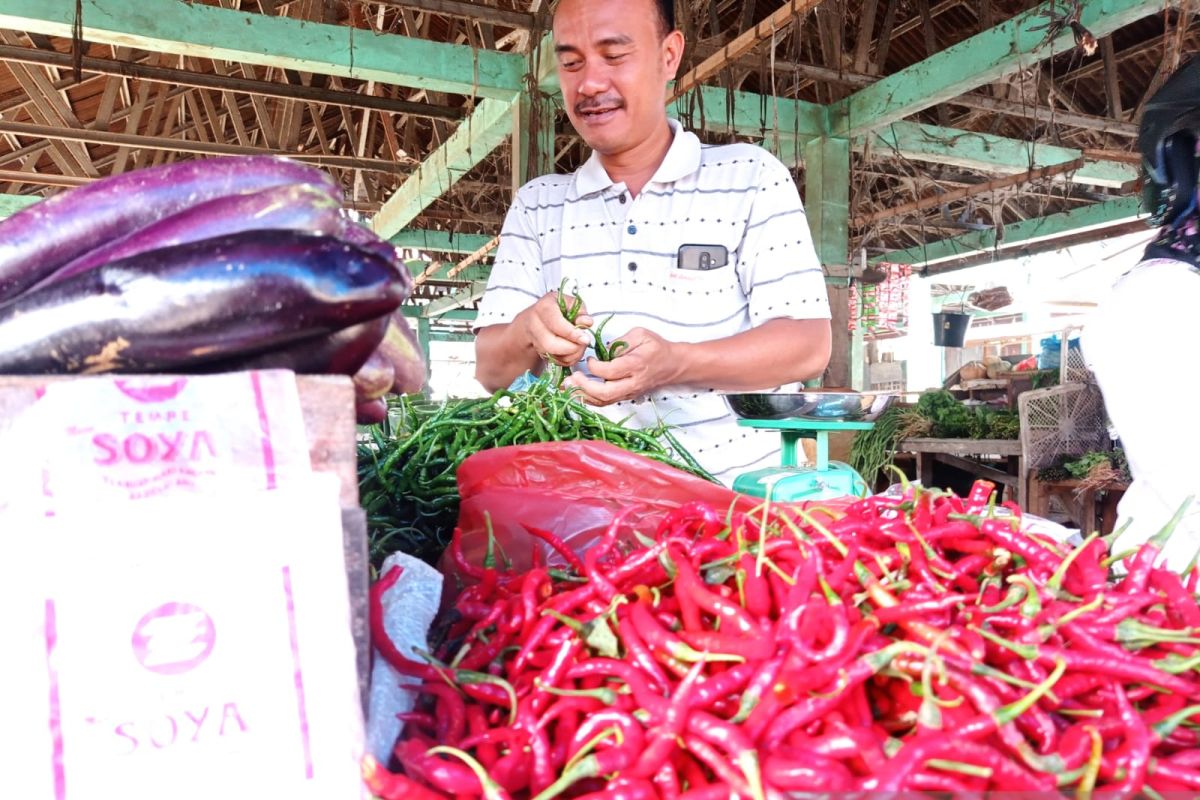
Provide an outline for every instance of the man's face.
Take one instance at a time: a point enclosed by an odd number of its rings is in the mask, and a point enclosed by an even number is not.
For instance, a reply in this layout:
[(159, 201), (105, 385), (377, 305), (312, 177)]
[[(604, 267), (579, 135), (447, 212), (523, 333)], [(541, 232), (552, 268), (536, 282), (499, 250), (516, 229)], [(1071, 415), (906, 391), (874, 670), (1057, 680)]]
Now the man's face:
[(683, 50), (683, 37), (676, 31), (664, 39), (654, 0), (562, 0), (554, 17), (554, 36), (560, 82), (568, 117), (587, 144), (602, 155), (619, 155), (637, 146), (665, 122), (664, 106), (666, 85), (675, 75)]

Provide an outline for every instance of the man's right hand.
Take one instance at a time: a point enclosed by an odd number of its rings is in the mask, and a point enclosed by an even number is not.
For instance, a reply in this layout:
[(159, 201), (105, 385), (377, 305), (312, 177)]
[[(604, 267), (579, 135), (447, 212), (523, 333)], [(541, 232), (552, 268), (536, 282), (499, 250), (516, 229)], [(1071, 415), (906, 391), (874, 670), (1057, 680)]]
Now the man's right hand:
[(559, 305), (557, 292), (550, 292), (519, 314), (514, 321), (519, 326), (530, 345), (537, 353), (546, 357), (552, 362), (564, 367), (572, 367), (581, 360), (586, 349), (593, 343), (593, 338), (584, 330), (592, 327), (593, 321), (587, 314), (586, 308), (582, 307), (573, 326), (563, 315)]

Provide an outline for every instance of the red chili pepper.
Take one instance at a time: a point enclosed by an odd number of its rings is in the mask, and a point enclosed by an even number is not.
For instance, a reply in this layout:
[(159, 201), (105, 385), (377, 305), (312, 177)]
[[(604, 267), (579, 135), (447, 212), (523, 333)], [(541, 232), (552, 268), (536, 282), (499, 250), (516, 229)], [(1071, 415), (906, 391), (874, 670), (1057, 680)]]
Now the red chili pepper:
[(676, 593), (688, 595), (703, 611), (716, 617), (720, 622), (722, 631), (733, 632), (744, 635), (754, 636), (762, 634), (762, 626), (747, 611), (737, 604), (727, 600), (706, 588), (690, 563), (686, 560), (680, 560), (676, 565)]
[(1061, 563), (1062, 557), (1033, 538), (1017, 530), (1012, 521), (1005, 519), (985, 519), (980, 523), (979, 532), (1006, 549), (1023, 557), (1031, 565), (1052, 575)]
[(1186, 787), (1193, 791), (1200, 790), (1200, 769), (1188, 768), (1170, 760), (1162, 759), (1154, 759), (1148, 768), (1152, 776), (1164, 778)]
[(388, 634), (384, 625), (383, 595), (396, 584), (403, 572), (402, 568), (396, 566), (372, 585), (369, 592), (368, 621), (372, 646), (387, 663), (402, 674), (426, 681), (438, 681), (441, 676), (435, 669), (406, 657), (396, 646)]
[(560, 538), (551, 532), (531, 525), (522, 524), (523, 528), (532, 536), (544, 542), (554, 550), (566, 563), (570, 568), (580, 575), (585, 575), (584, 564), (570, 547)]
[(974, 599), (963, 594), (950, 594), (940, 596), (935, 599), (922, 600), (879, 609), (872, 612), (882, 625), (897, 623), (901, 621), (954, 609)]
[(648, 680), (663, 691), (673, 684), (667, 677), (662, 667), (652, 654), (650, 649), (631, 620), (627, 606), (621, 606), (617, 613), (617, 633), (626, 651), (626, 657), (646, 675)]
[(458, 571), (467, 577), (479, 580), (484, 578), (485, 568), (471, 564), (466, 558), (462, 548), (462, 529), (455, 526), (449, 547), (452, 562)]
[(676, 800), (682, 792), (682, 788), (677, 770), (671, 762), (665, 762), (652, 779), (653, 788), (658, 792), (653, 796), (655, 800)]
[(692, 696), (704, 665), (697, 663), (690, 669), (670, 700), (664, 717), (650, 732), (649, 742), (634, 765), (629, 769), (629, 777), (646, 778), (653, 776), (670, 755), (675, 746), (676, 740), (685, 730), (692, 703)]
[(1145, 591), (1151, 570), (1166, 544), (1191, 505), (1191, 498), (1187, 499), (1164, 528), (1141, 545), (1127, 566), (1129, 571), (1118, 585), (1118, 590), (1124, 592), (1138, 592)]
[(605, 788), (595, 792), (591, 792), (578, 796), (575, 800), (660, 800), (660, 796), (655, 784), (648, 781), (631, 781), (619, 782), (613, 781)]
[(477, 796), (482, 795), (482, 787), (478, 777), (464, 764), (445, 760), (427, 754), (429, 746), (417, 739), (405, 739), (396, 745), (395, 754), (405, 771), (433, 786), (436, 789), (453, 795), (466, 794)]
[(374, 796), (382, 800), (446, 800), (446, 796), (430, 789), (404, 775), (392, 773), (385, 769), (372, 756), (367, 756), (363, 759), (362, 770), (364, 783)]
[(1151, 570), (1149, 577), (1149, 585), (1154, 589), (1163, 593), (1167, 600), (1167, 609), (1169, 614), (1174, 616), (1178, 623), (1188, 628), (1200, 628), (1200, 609), (1193, 594), (1186, 589), (1179, 575), (1166, 569), (1156, 568)]
[(799, 729), (837, 707), (847, 695), (849, 690), (861, 684), (890, 663), (893, 657), (907, 648), (903, 645), (897, 644), (859, 657), (839, 677), (838, 685), (833, 692), (820, 696), (806, 698), (788, 708), (778, 716), (764, 734), (761, 742), (768, 753), (781, 745), (791, 732)]

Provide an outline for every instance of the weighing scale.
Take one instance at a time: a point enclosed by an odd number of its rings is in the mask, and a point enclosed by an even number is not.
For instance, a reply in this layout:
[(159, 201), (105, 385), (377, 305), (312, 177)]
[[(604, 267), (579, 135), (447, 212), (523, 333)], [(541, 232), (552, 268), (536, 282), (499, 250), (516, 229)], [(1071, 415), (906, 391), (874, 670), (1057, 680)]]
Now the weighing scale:
[[(782, 438), (782, 465), (758, 470), (738, 476), (734, 481), (733, 490), (742, 494), (766, 498), (783, 502), (813, 501), (846, 496), (866, 496), (869, 492), (865, 480), (846, 463), (829, 460), (829, 434), (833, 431), (859, 431), (871, 429), (875, 423), (870, 421), (826, 420), (786, 418), (782, 419), (739, 419), (738, 425), (764, 430), (777, 430)], [(816, 462), (814, 466), (800, 466), (798, 456), (800, 439), (815, 438), (817, 446)]]

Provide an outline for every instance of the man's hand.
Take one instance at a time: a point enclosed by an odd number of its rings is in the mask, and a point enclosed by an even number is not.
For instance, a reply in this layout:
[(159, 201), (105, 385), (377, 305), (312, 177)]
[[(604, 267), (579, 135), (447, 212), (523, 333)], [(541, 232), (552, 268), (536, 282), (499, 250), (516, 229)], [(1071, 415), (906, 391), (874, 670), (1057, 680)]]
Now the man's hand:
[(535, 352), (564, 367), (570, 367), (579, 362), (593, 338), (584, 330), (592, 326), (593, 321), (582, 305), (574, 325), (566, 320), (559, 306), (557, 292), (550, 292), (520, 314), (514, 320)]
[(594, 358), (588, 360), (588, 370), (603, 382), (590, 379), (581, 373), (571, 374), (569, 384), (579, 390), (582, 399), (590, 405), (603, 406), (643, 396), (663, 386), (675, 383), (679, 375), (679, 367), (675, 344), (644, 328), (634, 328), (618, 339), (627, 343), (628, 348), (620, 350), (618, 356), (609, 362), (602, 362)]

